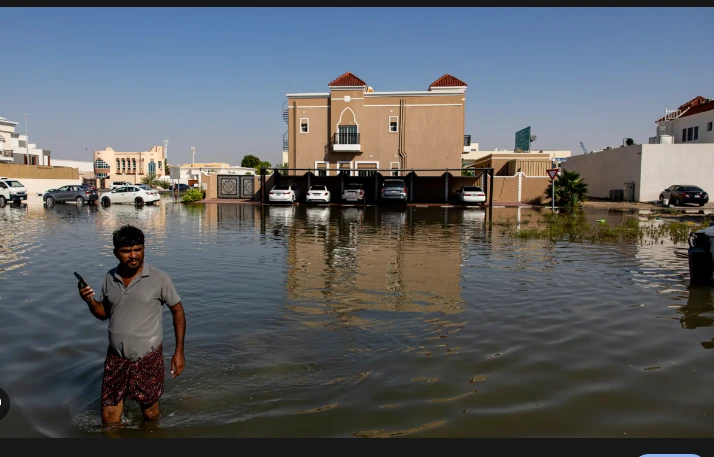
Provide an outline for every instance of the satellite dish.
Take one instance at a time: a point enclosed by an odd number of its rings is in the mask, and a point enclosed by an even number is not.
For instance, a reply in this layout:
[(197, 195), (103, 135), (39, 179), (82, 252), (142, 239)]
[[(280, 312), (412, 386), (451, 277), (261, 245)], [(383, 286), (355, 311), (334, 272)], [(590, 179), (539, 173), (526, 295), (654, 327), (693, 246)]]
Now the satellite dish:
[(634, 144), (634, 142), (632, 138), (628, 138), (627, 137), (625, 145), (630, 146)]
[(537, 138), (537, 136), (535, 135), (531, 135), (530, 140), (530, 142), (535, 142)]

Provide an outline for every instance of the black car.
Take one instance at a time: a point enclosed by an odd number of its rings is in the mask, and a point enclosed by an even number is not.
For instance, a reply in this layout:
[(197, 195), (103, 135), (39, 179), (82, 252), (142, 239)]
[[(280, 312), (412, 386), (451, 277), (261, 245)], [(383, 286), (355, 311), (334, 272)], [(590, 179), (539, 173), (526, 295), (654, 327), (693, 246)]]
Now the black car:
[[(179, 192), (181, 192), (188, 191), (190, 188), (191, 187), (186, 184), (180, 183), (176, 186)], [(173, 184), (169, 186), (169, 190), (172, 191), (174, 191), (174, 186)]]
[(668, 198), (670, 204), (677, 206), (685, 205), (688, 203), (694, 203), (703, 206), (709, 201), (709, 196), (704, 190), (697, 186), (693, 185), (673, 185), (663, 191), (659, 197), (660, 202)]

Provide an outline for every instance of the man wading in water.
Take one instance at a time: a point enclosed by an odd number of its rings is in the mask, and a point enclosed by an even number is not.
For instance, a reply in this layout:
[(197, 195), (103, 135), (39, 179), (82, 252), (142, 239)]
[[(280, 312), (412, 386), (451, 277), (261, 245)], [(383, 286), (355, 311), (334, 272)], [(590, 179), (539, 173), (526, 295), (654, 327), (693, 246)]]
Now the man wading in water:
[(120, 264), (108, 272), (104, 279), (99, 300), (94, 300), (94, 291), (89, 287), (82, 288), (79, 282), (79, 294), (89, 306), (91, 313), (100, 320), (109, 319), (109, 345), (105, 362), (101, 393), (101, 416), (104, 424), (120, 423), (124, 407), (124, 397), (139, 401), (145, 420), (159, 419), (159, 400), (164, 390), (164, 362), (162, 350), (163, 335), (162, 318), (163, 304), (167, 304), (173, 316), (176, 344), (171, 366), (172, 377), (178, 376), (184, 369), (184, 351), (185, 317), (180, 298), (169, 276), (164, 272), (144, 262), (144, 233), (134, 226), (123, 226), (113, 234), (114, 253)]

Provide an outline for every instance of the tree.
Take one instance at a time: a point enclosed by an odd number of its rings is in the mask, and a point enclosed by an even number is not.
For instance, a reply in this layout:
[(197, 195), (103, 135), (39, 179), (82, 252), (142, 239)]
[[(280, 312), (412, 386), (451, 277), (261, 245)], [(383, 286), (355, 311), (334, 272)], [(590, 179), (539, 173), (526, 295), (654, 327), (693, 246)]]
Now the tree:
[(272, 168), (272, 166), (270, 162), (265, 161), (261, 161), (255, 168), (256, 170), (256, 174), (260, 174), (261, 167), (262, 168), (268, 169)]
[(261, 160), (257, 157), (253, 155), (245, 155), (241, 163), (241, 167), (252, 168), (258, 167), (261, 164)]
[(289, 165), (286, 161), (278, 166), (278, 168), (280, 172), (284, 172), (287, 171)]
[(154, 173), (149, 173), (141, 179), (142, 184), (144, 184), (150, 187), (155, 188), (157, 185), (157, 175)]
[(570, 171), (563, 169), (561, 174), (549, 185), (544, 194), (549, 198), (552, 196), (553, 184), (555, 184), (555, 204), (558, 206), (574, 207), (583, 202), (587, 199), (588, 189), (588, 185), (580, 175), (580, 174), (574, 171)]
[(164, 173), (166, 176), (170, 176), (170, 168), (171, 168), (166, 158), (164, 161)]

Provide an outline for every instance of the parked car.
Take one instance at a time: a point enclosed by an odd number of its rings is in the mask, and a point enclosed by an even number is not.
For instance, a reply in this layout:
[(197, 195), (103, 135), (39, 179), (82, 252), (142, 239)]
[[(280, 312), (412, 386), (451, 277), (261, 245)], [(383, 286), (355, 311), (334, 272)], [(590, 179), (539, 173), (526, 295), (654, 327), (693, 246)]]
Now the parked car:
[(325, 185), (312, 185), (309, 189), (306, 195), (306, 203), (315, 202), (323, 202), (328, 203), (330, 202), (331, 194)]
[(299, 191), (296, 185), (279, 185), (273, 187), (269, 193), (269, 202), (289, 202), (291, 203), (297, 201), (299, 197)]
[(659, 197), (661, 203), (664, 199), (668, 199), (670, 204), (677, 206), (682, 206), (688, 203), (695, 203), (703, 207), (709, 200), (709, 196), (704, 190), (697, 186), (691, 185), (673, 185), (663, 191)]
[(349, 182), (344, 184), (344, 188), (342, 192), (342, 199), (345, 201), (351, 201), (363, 203), (365, 200), (365, 192), (362, 188), (362, 184), (355, 182)]
[(125, 181), (113, 181), (111, 185), (111, 189), (132, 185), (133, 184)]
[(27, 191), (22, 183), (14, 179), (9, 179), (5, 177), (0, 177), (0, 206), (4, 206), (8, 201), (12, 201), (17, 204), (24, 200), (27, 200)]
[(68, 202), (75, 202), (79, 206), (85, 203), (93, 203), (98, 200), (98, 195), (96, 190), (92, 190), (88, 187), (81, 185), (68, 185), (52, 190), (48, 191), (43, 194), (42, 198), (46, 205), (50, 206), (57, 202), (63, 203)]
[(381, 190), (381, 199), (388, 200), (397, 200), (405, 202), (407, 201), (407, 187), (405, 181), (402, 179), (389, 178), (384, 180)]
[(482, 188), (478, 186), (463, 186), (457, 193), (461, 201), (465, 203), (483, 203), (487, 200), (484, 192)]
[(129, 185), (131, 186), (120, 187), (101, 194), (100, 199), (101, 205), (106, 207), (112, 204), (134, 204), (138, 206), (147, 205), (154, 205), (155, 203), (160, 201), (160, 196), (157, 190), (147, 190), (135, 185)]
[(174, 191), (174, 187), (176, 187), (178, 191), (179, 192), (183, 192), (188, 191), (191, 187), (186, 184), (180, 183), (175, 186), (174, 184), (170, 184), (169, 189), (170, 191)]

